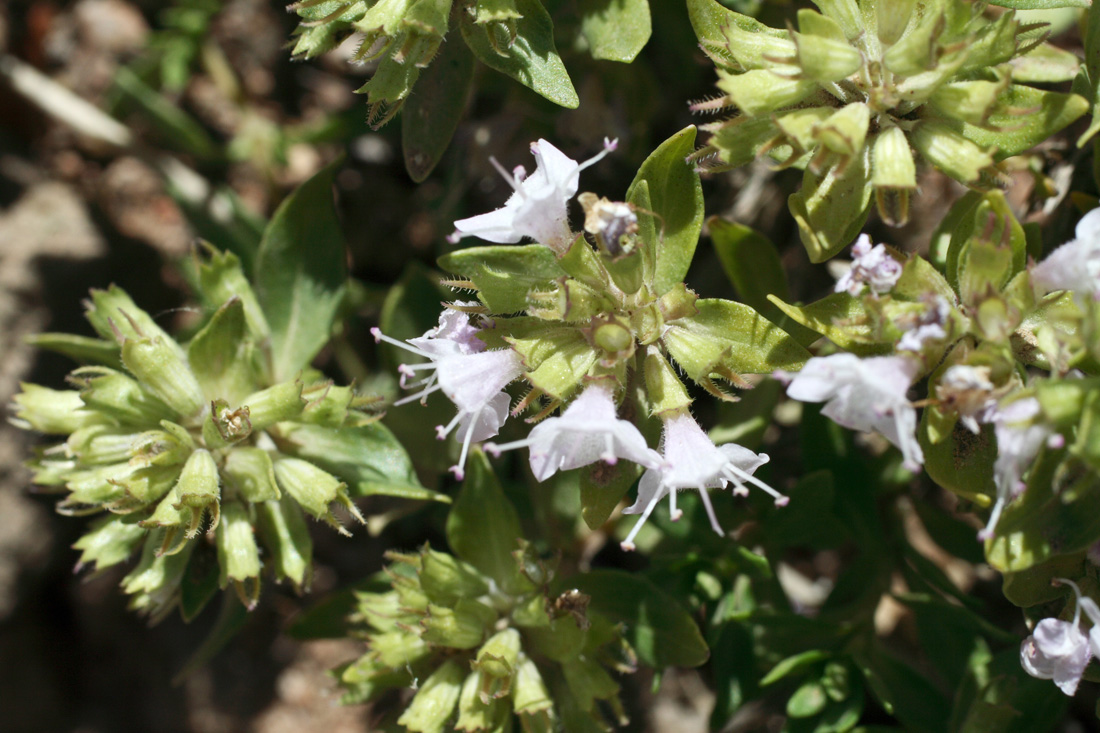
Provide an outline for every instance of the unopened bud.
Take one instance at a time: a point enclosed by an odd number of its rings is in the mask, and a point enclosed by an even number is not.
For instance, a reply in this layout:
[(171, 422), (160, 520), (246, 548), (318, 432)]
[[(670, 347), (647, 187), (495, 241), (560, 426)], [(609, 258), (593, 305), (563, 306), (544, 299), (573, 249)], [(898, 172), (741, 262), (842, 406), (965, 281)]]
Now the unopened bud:
[(553, 710), (553, 701), (535, 663), (525, 655), (521, 655), (516, 672), (513, 696), (513, 706), (515, 713), (522, 715), (539, 713)]
[(340, 524), (332, 513), (331, 508), (332, 503), (342, 504), (360, 523), (364, 521), (355, 506), (347, 496), (346, 485), (330, 474), (307, 461), (295, 458), (280, 458), (274, 462), (274, 472), (279, 488), (290, 495), (309, 513), (317, 519), (325, 521), (342, 533), (349, 534)]
[(455, 731), (492, 731), (505, 730), (504, 726), (510, 717), (510, 706), (507, 701), (494, 698), (483, 700), (480, 693), (486, 684), (485, 674), (476, 670), (468, 675), (463, 685), (458, 704), (459, 715), (455, 727)]
[(240, 502), (228, 502), (222, 509), (221, 520), (218, 527), (215, 541), (220, 569), (219, 584), (223, 589), (232, 581), (243, 604), (251, 610), (257, 602), (260, 589), (259, 575), (260, 571), (259, 553), (252, 525), (245, 507)]
[(818, 125), (814, 132), (820, 143), (833, 152), (843, 156), (854, 156), (863, 149), (870, 120), (870, 108), (865, 104), (861, 102), (847, 105), (834, 113)]
[(81, 399), (89, 408), (103, 413), (121, 423), (146, 426), (174, 416), (170, 407), (146, 390), (130, 376), (105, 367), (87, 367), (74, 371), (69, 380), (81, 388)]
[(418, 733), (440, 733), (445, 729), (459, 698), (462, 684), (466, 674), (458, 660), (451, 659), (438, 668), (421, 686), (417, 693), (397, 722), (409, 730)]
[(243, 406), (248, 408), (247, 418), (253, 431), (263, 430), (275, 423), (295, 418), (304, 410), (306, 403), (302, 396), (302, 385), (298, 382), (284, 382), (253, 394), (243, 400)]
[(739, 74), (732, 74), (719, 69), (718, 87), (727, 94), (730, 101), (748, 115), (757, 116), (797, 104), (809, 96), (819, 88), (814, 81), (786, 79), (766, 70), (753, 70)]
[(93, 411), (86, 408), (79, 392), (71, 390), (55, 390), (29, 383), (20, 383), (21, 392), (13, 398), (16, 419), (26, 424), (27, 428), (54, 435), (66, 435), (93, 424), (104, 422), (104, 418)]
[(265, 547), (272, 553), (267, 565), (273, 569), (276, 582), (285, 578), (290, 580), (299, 592), (308, 590), (311, 581), (312, 563), (312, 542), (306, 522), (300, 508), (287, 496), (279, 500), (270, 500), (257, 504), (258, 525)]
[(929, 161), (949, 175), (964, 183), (969, 183), (977, 180), (982, 171), (993, 165), (992, 155), (959, 133), (942, 123), (926, 121), (915, 126), (911, 134), (912, 145)]
[(471, 649), (480, 645), (487, 631), (496, 620), (497, 614), (493, 609), (480, 602), (469, 599), (459, 599), (452, 608), (430, 604), (428, 608), (428, 614), (422, 621), (424, 632), (422, 637), (426, 642), (457, 649)]
[(518, 663), (522, 642), (519, 632), (513, 628), (507, 628), (497, 633), (484, 643), (471, 666), (482, 673), (482, 686), (479, 694), (483, 702), (488, 702), (489, 698), (498, 698), (509, 694)]
[(421, 587), (431, 602), (439, 604), (452, 604), (461, 598), (475, 598), (488, 592), (488, 586), (476, 569), (449, 554), (428, 550), (423, 555), (423, 564), (420, 573)]
[(178, 345), (166, 337), (135, 340), (128, 339), (122, 344), (121, 357), (124, 364), (142, 385), (180, 416), (189, 417), (198, 413), (205, 403), (201, 387), (185, 360), (179, 353)]
[(222, 473), (233, 490), (248, 502), (257, 503), (280, 499), (281, 494), (276, 483), (271, 458), (267, 451), (260, 448), (243, 446), (233, 448), (227, 452), (223, 460)]

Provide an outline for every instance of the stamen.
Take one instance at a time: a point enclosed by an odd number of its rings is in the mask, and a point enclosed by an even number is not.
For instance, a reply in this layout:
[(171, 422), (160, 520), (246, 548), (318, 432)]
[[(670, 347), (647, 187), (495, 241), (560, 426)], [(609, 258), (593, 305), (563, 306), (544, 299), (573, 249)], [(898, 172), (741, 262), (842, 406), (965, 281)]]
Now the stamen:
[(455, 416), (446, 426), (441, 426), (443, 425), (436, 426), (436, 436), (438, 440), (444, 440), (458, 423), (462, 413), (458, 412)]
[(525, 195), (520, 184), (513, 175), (509, 174), (497, 160), (495, 157), (490, 156), (489, 160), (492, 165), (509, 184), (514, 190), (518, 194), (525, 198)]
[(375, 339), (376, 343), (385, 342), (416, 354), (423, 357), (428, 357), (429, 355), (422, 351), (404, 342), (385, 335), (378, 327), (373, 327), (370, 332)]
[(717, 520), (712, 503), (711, 503), (708, 492), (705, 487), (700, 487), (699, 492), (708, 516), (712, 528), (720, 537), (725, 534)]
[(677, 490), (672, 488), (669, 492), (670, 516), (671, 521), (677, 521), (683, 517), (683, 510), (678, 509), (677, 504)]
[(658, 492), (646, 507), (642, 515), (632, 528), (627, 537), (621, 542), (620, 547), (627, 552), (634, 551), (636, 548), (633, 541), (642, 527), (648, 519), (660, 498), (660, 493)]
[(759, 479), (731, 464), (727, 464), (723, 472), (725, 475), (727, 471), (734, 476), (736, 483), (740, 484), (743, 480), (755, 485), (774, 497), (775, 501), (775, 505), (780, 507), (785, 506), (789, 503), (789, 497), (780, 493)]
[(482, 448), (486, 453), (495, 458), (499, 457), (502, 452), (515, 449), (529, 447), (531, 442), (528, 438), (499, 445), (491, 442), (485, 443)]
[[(458, 481), (464, 480), (464, 466), (472, 440), (473, 433), (484, 407), (473, 414), (472, 420), (468, 424), (466, 433), (463, 442), (458, 463), (449, 469)], [(457, 417), (453, 422), (457, 422)]]

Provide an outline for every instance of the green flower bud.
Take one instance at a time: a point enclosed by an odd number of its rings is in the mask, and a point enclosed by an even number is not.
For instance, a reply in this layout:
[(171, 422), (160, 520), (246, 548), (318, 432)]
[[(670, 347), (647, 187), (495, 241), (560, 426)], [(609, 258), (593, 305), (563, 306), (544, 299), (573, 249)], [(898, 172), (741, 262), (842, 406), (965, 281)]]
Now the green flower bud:
[(253, 527), (245, 507), (236, 501), (224, 504), (215, 539), (220, 570), (219, 581), (220, 588), (225, 588), (231, 580), (243, 604), (250, 609), (254, 608), (259, 598), (260, 586), (259, 578), (260, 568), (259, 553), (254, 534)]
[(101, 413), (123, 424), (145, 425), (158, 424), (160, 420), (174, 417), (170, 407), (146, 390), (136, 381), (127, 375), (105, 367), (85, 367), (74, 371), (70, 376), (70, 381), (81, 388), (80, 396), (87, 408)]
[(188, 417), (195, 415), (203, 408), (204, 400), (201, 388), (174, 341), (165, 338), (126, 340), (122, 343), (121, 358), (127, 369), (154, 395), (181, 416)]
[(134, 468), (127, 462), (75, 471), (71, 471), (67, 476), (66, 487), (71, 493), (58, 507), (59, 511), (70, 514), (90, 513), (99, 511), (102, 505), (117, 501), (125, 497), (125, 490), (119, 482), (133, 473)]
[(16, 421), (21, 421), (21, 427), (53, 435), (64, 435), (85, 427), (105, 421), (102, 416), (86, 408), (79, 392), (70, 390), (55, 390), (28, 383), (20, 383), (21, 392), (13, 398)]
[(614, 360), (627, 359), (633, 354), (635, 342), (634, 333), (629, 324), (613, 317), (605, 319), (597, 318), (593, 320), (589, 330), (592, 345), (604, 352), (606, 359)]
[(451, 604), (462, 598), (475, 598), (486, 594), (490, 588), (473, 567), (448, 554), (429, 550), (422, 555), (423, 563), (420, 573), (420, 584), (425, 594), (432, 603), (443, 604)]
[(301, 415), (307, 403), (302, 397), (302, 386), (300, 382), (285, 382), (263, 390), (244, 398), (242, 407), (248, 407), (248, 417), (252, 430), (263, 430), (278, 422), (289, 420)]
[(490, 697), (497, 698), (507, 695), (511, 690), (512, 680), (516, 671), (522, 644), (519, 632), (511, 627), (494, 634), (479, 650), (475, 660), (470, 666), (481, 672), (482, 686), (479, 693), (482, 701), (487, 703)]
[(877, 36), (884, 46), (891, 46), (901, 38), (909, 24), (914, 20), (913, 15), (915, 0), (878, 0), (875, 4)]
[(115, 485), (122, 488), (129, 500), (121, 499), (112, 506), (107, 507), (113, 511), (136, 511), (165, 496), (174, 486), (179, 476), (179, 465), (153, 466), (137, 468), (127, 475), (110, 480)]
[(442, 733), (457, 704), (465, 674), (460, 664), (455, 660), (450, 660), (441, 666), (424, 682), (406, 710), (398, 720), (398, 724), (403, 725), (410, 731), (421, 733)]
[(211, 454), (205, 450), (196, 450), (191, 455), (184, 466), (174, 492), (178, 498), (178, 507), (191, 508), (195, 513), (187, 536), (192, 537), (197, 534), (197, 528), (203, 511), (209, 509), (212, 515), (210, 532), (217, 528), (220, 511), (220, 500), (219, 477), (217, 466)]
[(274, 462), (274, 474), (279, 488), (291, 496), (308, 512), (317, 519), (327, 522), (342, 534), (349, 535), (332, 513), (330, 506), (334, 503), (342, 504), (361, 524), (366, 522), (347, 495), (346, 484), (309, 462), (295, 458), (280, 458)]
[(248, 502), (260, 503), (279, 499), (281, 495), (275, 478), (273, 465), (269, 453), (265, 450), (253, 447), (236, 447), (226, 453), (221, 471), (227, 486)]
[(137, 436), (126, 430), (104, 425), (93, 425), (76, 430), (66, 442), (68, 453), (86, 465), (112, 464), (126, 461), (130, 458)]
[(840, 109), (817, 125), (814, 131), (815, 137), (826, 148), (842, 156), (854, 156), (863, 150), (871, 114), (868, 106), (863, 103), (852, 103)]
[(510, 712), (508, 702), (495, 697), (486, 701), (482, 699), (480, 692), (486, 684), (485, 675), (480, 671), (475, 671), (468, 676), (463, 684), (458, 704), (459, 715), (454, 729), (460, 731), (504, 731), (509, 720)]
[(111, 516), (98, 519), (92, 529), (74, 544), (73, 548), (82, 551), (76, 567), (77, 571), (89, 564), (93, 564), (97, 572), (129, 558), (145, 536), (146, 530), (124, 517)]
[(693, 402), (672, 367), (656, 347), (647, 346), (644, 366), (647, 402), (650, 415), (656, 415), (672, 411), (685, 409)]
[[(858, 51), (847, 43), (839, 27), (832, 23), (840, 40), (834, 37), (804, 33), (794, 33), (797, 47), (798, 64), (805, 78), (819, 82), (834, 82), (845, 78), (857, 71), (862, 64), (862, 56)], [(802, 25), (804, 14), (814, 14), (821, 22), (833, 23), (828, 19), (815, 13), (811, 10), (805, 9), (799, 11), (799, 20)], [(780, 105), (787, 106), (795, 102)], [(814, 88), (811, 84), (810, 91)]]
[(727, 96), (730, 104), (735, 105), (748, 115), (757, 116), (800, 103), (812, 94), (818, 87), (813, 81), (786, 79), (766, 70), (754, 70), (739, 74), (732, 74), (719, 70), (718, 86)]
[(195, 444), (188, 432), (179, 426), (164, 420), (165, 429), (144, 432), (134, 437), (131, 463), (136, 466), (174, 466), (184, 463), (195, 448)]
[(521, 715), (531, 715), (553, 711), (553, 702), (536, 664), (527, 655), (521, 655), (517, 666), (513, 691), (513, 705), (515, 713)]
[(493, 609), (480, 602), (469, 599), (459, 599), (452, 608), (429, 604), (428, 614), (421, 623), (424, 629), (422, 637), (426, 642), (458, 649), (471, 649), (480, 645), (487, 631), (496, 620), (497, 614)]
[(978, 179), (982, 171), (992, 166), (993, 162), (992, 155), (954, 130), (941, 123), (926, 121), (916, 126), (911, 134), (912, 144), (924, 157), (950, 175), (964, 182), (972, 182)]
[(280, 500), (271, 500), (257, 504), (258, 527), (265, 546), (272, 554), (266, 565), (273, 570), (276, 581), (289, 580), (300, 593), (308, 589), (312, 578), (312, 542), (302, 511), (289, 499), (285, 497)]
[(105, 291), (93, 289), (90, 293), (90, 301), (85, 301), (86, 317), (98, 334), (105, 339), (116, 341), (121, 345), (124, 340), (158, 340), (175, 353), (176, 360), (185, 361), (185, 355), (182, 348), (164, 331), (155, 322), (146, 312), (138, 307), (126, 292), (117, 286), (112, 285)]
[(150, 616), (155, 621), (168, 614), (176, 604), (180, 591), (180, 583), (196, 543), (186, 543), (180, 552), (170, 555), (159, 554), (156, 548), (163, 543), (155, 541), (155, 537), (146, 541), (140, 562), (122, 581), (123, 591), (132, 596), (130, 604), (132, 609)]
[(396, 630), (371, 635), (370, 640), (371, 655), (387, 667), (403, 669), (408, 665), (428, 655), (431, 650), (427, 643), (420, 637), (405, 630)]

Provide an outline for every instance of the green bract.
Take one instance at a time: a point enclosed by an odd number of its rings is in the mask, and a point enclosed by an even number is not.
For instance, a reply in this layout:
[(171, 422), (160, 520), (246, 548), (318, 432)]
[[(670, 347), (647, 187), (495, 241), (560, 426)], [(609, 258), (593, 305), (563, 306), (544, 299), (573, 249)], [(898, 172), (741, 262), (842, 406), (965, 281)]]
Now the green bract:
[(702, 46), (718, 67), (720, 96), (693, 106), (697, 110), (737, 109), (736, 116), (707, 126), (712, 138), (691, 157), (709, 168), (736, 168), (767, 152), (780, 166), (804, 169), (802, 189), (787, 201), (812, 261), (829, 259), (855, 238), (866, 220), (873, 195), (881, 218), (898, 226), (908, 220), (908, 197), (917, 187), (915, 153), (961, 183), (983, 190), (996, 184), (998, 161), (1032, 147), (1083, 115), (1089, 107), (1084, 97), (1025, 86), (1027, 81), (1053, 81), (1046, 77), (1032, 79), (1026, 65), (1010, 63), (1043, 46), (1035, 26), (1023, 26), (1012, 11), (991, 17), (977, 4), (955, 0), (817, 0), (818, 10), (798, 10), (797, 29), (779, 30), (722, 7), (714, 0), (689, 0), (689, 13)]

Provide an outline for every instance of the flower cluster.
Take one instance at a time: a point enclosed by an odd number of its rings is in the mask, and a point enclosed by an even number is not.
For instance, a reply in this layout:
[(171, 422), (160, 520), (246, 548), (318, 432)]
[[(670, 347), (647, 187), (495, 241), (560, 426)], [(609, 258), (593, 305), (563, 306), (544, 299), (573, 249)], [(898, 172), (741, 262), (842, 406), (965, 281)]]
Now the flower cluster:
[[(494, 437), (503, 427), (510, 402), (504, 387), (518, 379), (531, 388), (514, 412), (543, 403), (528, 437), (502, 444), (486, 443), (485, 450), (494, 456), (511, 449), (528, 448), (533, 476), (543, 482), (557, 472), (624, 459), (647, 471), (640, 486), (638, 503), (626, 511), (643, 515), (622, 546), (631, 550), (636, 533), (662, 497), (668, 495), (675, 518), (677, 490), (700, 489), (714, 530), (721, 532), (705, 490), (733, 485), (740, 494), (748, 482), (764, 488), (782, 505), (786, 499), (751, 474), (768, 459), (734, 445), (716, 447), (689, 415), (690, 398), (671, 363), (712, 394), (727, 397), (715, 380), (746, 386), (739, 373), (801, 366), (807, 352), (747, 306), (723, 300), (701, 300), (683, 285), (661, 275), (663, 241), (649, 206), (609, 201), (587, 193), (578, 197), (586, 210), (586, 228), (595, 245), (569, 227), (567, 205), (579, 188), (579, 172), (616, 147), (607, 141), (601, 154), (578, 164), (542, 139), (531, 146), (539, 166), (528, 177), (520, 167), (512, 177), (497, 166), (516, 191), (501, 209), (455, 222), (454, 242), (469, 235), (508, 245), (531, 237), (536, 245), (471, 248), (443, 257), (442, 266), (467, 278), (450, 284), (477, 291), (480, 303), (457, 301), (442, 312), (437, 328), (403, 343), (374, 330), (374, 336), (426, 359), (423, 363), (401, 366), (402, 386), (418, 391), (397, 403), (421, 399), (440, 389), (458, 408), (452, 424), (436, 429), (442, 439), (456, 427), (463, 447), (453, 473), (461, 480), (470, 443)], [(625, 409), (636, 415), (641, 408), (664, 423), (663, 454), (651, 449), (636, 422), (617, 416)], [(643, 405), (626, 400), (627, 384), (642, 384)], [(689, 186), (699, 180), (678, 158)], [(419, 382), (406, 381), (418, 372), (430, 374)]]
[(272, 383), (264, 344), (270, 340), (267, 322), (234, 256), (218, 253), (198, 267), (211, 292), (229, 297), (185, 346), (173, 339), (119, 287), (92, 291), (86, 314), (99, 339), (46, 334), (39, 342), (90, 363), (72, 371), (66, 391), (26, 383), (14, 400), (15, 421), (24, 428), (66, 439), (42, 449), (31, 463), (37, 485), (66, 494), (57, 509), (66, 514), (104, 514), (75, 545), (82, 553), (78, 566), (93, 565), (97, 571), (122, 562), (140, 550), (140, 562), (121, 582), (134, 608), (159, 619), (180, 602), (182, 582), (204, 589), (183, 608), (185, 616), (193, 616), (218, 588), (232, 584), (249, 608), (259, 599), (261, 570), (302, 590), (310, 584), (312, 545), (305, 519), (307, 514), (347, 533), (333, 509), (339, 507), (354, 520), (363, 520), (348, 491), (355, 474), (331, 455), (341, 430), (383, 430), (369, 409), (373, 401), (311, 373), (291, 381)]
[(523, 730), (604, 730), (608, 725), (599, 703), (608, 705), (620, 725), (627, 721), (618, 697), (620, 686), (610, 672), (632, 673), (636, 660), (619, 627), (588, 608), (588, 597), (574, 590), (554, 595), (548, 588), (554, 574), (524, 548), (515, 553), (520, 572), (511, 586), (504, 588), (469, 564), (453, 556), (426, 547), (416, 554), (390, 554), (386, 572), (391, 588), (386, 592), (357, 593), (357, 610), (352, 618), (353, 632), (368, 643), (368, 653), (336, 671), (347, 703), (371, 701), (394, 688), (412, 686), (417, 692), (397, 722), (412, 731), (475, 730), (508, 730), (517, 716)]
[(715, 26), (704, 21), (702, 12), (693, 19), (703, 47), (717, 64), (719, 96), (692, 106), (696, 111), (736, 110), (736, 115), (710, 125), (711, 139), (693, 158), (710, 167), (737, 167), (767, 153), (783, 165), (805, 170), (802, 190), (789, 198), (789, 206), (813, 261), (827, 260), (855, 238), (868, 214), (873, 193), (881, 218), (899, 226), (908, 220), (908, 199), (917, 186), (915, 153), (963, 184), (981, 187), (995, 174), (997, 162), (1037, 144), (1083, 115), (1089, 107), (1083, 96), (1040, 90), (1027, 82), (1069, 81), (1076, 73), (1076, 63), (1038, 75), (1010, 62), (1040, 45), (1012, 10), (991, 18), (981, 7), (961, 0), (937, 0), (922, 3), (880, 1), (873, 5), (844, 0), (798, 10), (797, 29), (778, 30), (719, 6), (712, 11), (725, 21)]

